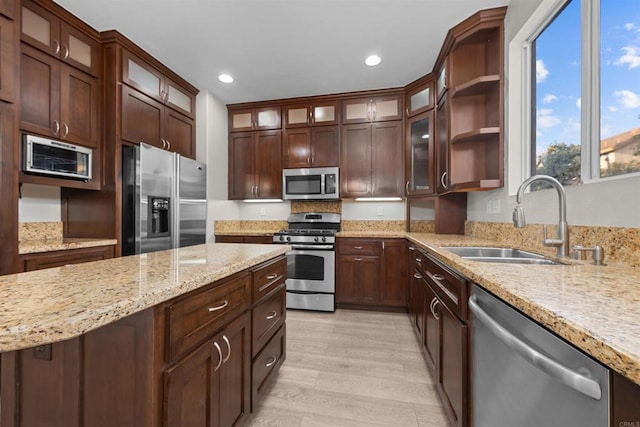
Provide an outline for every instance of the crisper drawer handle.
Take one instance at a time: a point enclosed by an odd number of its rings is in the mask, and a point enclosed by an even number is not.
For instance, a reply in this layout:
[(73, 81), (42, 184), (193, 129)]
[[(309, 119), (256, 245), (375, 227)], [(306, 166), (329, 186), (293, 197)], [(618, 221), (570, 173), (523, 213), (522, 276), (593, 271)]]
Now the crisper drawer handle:
[(570, 369), (565, 366), (534, 349), (508, 331), (501, 325), (492, 318), (479, 306), (476, 295), (472, 295), (469, 299), (469, 307), (478, 320), (483, 324), (508, 347), (517, 353), (525, 360), (535, 367), (573, 389), (595, 400), (600, 400), (602, 396), (600, 385), (595, 381)]
[(214, 307), (209, 307), (208, 310), (209, 312), (213, 312), (218, 311), (228, 306), (229, 303), (228, 300), (225, 300), (221, 305)]

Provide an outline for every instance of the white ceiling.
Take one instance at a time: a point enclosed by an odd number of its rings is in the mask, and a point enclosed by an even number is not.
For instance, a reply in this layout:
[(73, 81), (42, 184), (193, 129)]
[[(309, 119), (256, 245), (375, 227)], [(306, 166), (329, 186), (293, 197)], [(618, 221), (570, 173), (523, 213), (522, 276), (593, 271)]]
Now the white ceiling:
[[(207, 90), (226, 103), (233, 103), (403, 86), (432, 70), (447, 30), (478, 10), (509, 4), (509, 0), (54, 0), (98, 30), (116, 29), (201, 90)], [(376, 67), (365, 66), (364, 60), (371, 52), (382, 56), (382, 63)], [(216, 77), (222, 72), (231, 74), (236, 80), (230, 86), (219, 82)]]

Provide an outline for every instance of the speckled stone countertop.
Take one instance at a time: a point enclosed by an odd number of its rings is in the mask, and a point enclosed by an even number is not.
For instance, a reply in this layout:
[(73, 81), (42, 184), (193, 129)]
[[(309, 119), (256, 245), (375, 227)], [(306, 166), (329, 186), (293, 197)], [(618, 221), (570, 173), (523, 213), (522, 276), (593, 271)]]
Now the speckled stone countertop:
[(448, 245), (453, 246), (485, 245), (502, 246), (494, 241), (461, 236), (414, 233), (406, 233), (406, 237), (465, 276), (547, 327), (588, 354), (640, 385), (640, 270), (620, 264), (597, 266), (584, 261), (570, 261), (571, 265), (540, 265), (485, 263), (465, 260), (439, 247)]
[(0, 352), (29, 347), (69, 339), (160, 303), (285, 253), (290, 247), (285, 245), (226, 244), (208, 244), (177, 249), (73, 265), (5, 276), (0, 276)]
[(54, 239), (32, 240), (20, 241), (18, 250), (20, 254), (26, 254), (47, 252), (52, 251), (65, 250), (103, 246), (113, 245), (117, 244), (117, 240), (113, 239), (100, 239), (78, 238), (61, 238), (59, 239)]
[(220, 235), (229, 236), (271, 236), (274, 234), (274, 230), (235, 230), (231, 231), (215, 232), (216, 237)]

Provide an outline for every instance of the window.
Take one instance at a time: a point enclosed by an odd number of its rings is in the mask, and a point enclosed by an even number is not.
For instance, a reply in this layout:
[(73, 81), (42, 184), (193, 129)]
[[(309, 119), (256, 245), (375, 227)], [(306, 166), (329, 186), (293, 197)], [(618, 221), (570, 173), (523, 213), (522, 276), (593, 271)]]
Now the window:
[(531, 130), (530, 171), (554, 176), (566, 186), (640, 171), (640, 3), (636, 0), (569, 0), (560, 3), (561, 8), (536, 36), (529, 38), (531, 45)]

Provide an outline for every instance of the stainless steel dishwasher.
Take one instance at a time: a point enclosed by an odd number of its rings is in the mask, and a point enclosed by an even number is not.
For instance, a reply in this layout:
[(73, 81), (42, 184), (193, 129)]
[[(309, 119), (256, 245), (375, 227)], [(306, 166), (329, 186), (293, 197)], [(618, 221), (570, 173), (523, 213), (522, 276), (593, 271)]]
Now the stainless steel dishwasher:
[(468, 306), (474, 314), (473, 324), (473, 427), (571, 427), (607, 427), (609, 422), (609, 370), (574, 347), (480, 287), (474, 284)]

